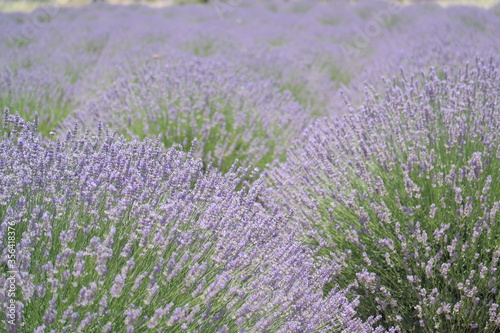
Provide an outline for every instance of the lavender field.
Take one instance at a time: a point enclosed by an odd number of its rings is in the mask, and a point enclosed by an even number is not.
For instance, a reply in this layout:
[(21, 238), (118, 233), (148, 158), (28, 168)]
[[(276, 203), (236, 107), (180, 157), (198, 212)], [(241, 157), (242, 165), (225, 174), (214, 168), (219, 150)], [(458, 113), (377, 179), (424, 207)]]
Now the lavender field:
[(393, 2), (336, 0), (330, 2), (222, 1), (155, 8), (139, 5), (123, 6), (98, 3), (73, 8), (54, 5), (26, 13), (0, 13), (0, 103), (3, 110), (0, 145), (0, 332), (218, 332), (355, 332), (500, 332), (500, 77), (498, 73), (500, 44), (500, 5), (489, 9), (461, 6), (442, 7), (428, 2), (402, 6)]

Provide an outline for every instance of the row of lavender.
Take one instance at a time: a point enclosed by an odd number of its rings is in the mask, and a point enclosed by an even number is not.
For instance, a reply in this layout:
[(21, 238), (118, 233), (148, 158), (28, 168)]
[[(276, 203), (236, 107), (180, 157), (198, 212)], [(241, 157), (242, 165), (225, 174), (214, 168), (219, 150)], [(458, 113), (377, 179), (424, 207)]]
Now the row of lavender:
[(40, 129), (45, 135), (58, 130), (62, 133), (77, 121), (93, 129), (99, 121), (106, 121), (125, 136), (143, 138), (162, 134), (167, 145), (181, 143), (187, 152), (194, 137), (200, 142), (194, 155), (227, 171), (236, 158), (252, 166), (262, 167), (277, 158), (281, 158), (294, 139), (317, 117), (337, 115), (346, 110), (339, 90), (345, 90), (357, 106), (364, 97), (364, 85), (366, 81), (380, 89), (380, 76), (397, 76), (400, 68), (413, 73), (435, 66), (440, 67), (461, 65), (479, 56), (485, 58), (498, 53), (500, 20), (493, 10), (462, 7), (444, 9), (434, 5), (398, 7), (385, 2), (371, 1), (352, 3), (342, 1), (329, 4), (312, 2), (290, 3), (260, 2), (229, 7), (193, 5), (158, 9), (143, 7), (132, 8), (97, 4), (80, 8), (62, 8), (26, 14), (2, 14), (0, 48), (0, 102), (30, 120), (35, 110), (40, 113)]
[(488, 55), (498, 53), (500, 22), (494, 11), (466, 8), (442, 9), (433, 5), (401, 7), (382, 2), (368, 1), (357, 3), (259, 3), (227, 7), (187, 6), (159, 10), (98, 5), (55, 11), (28, 33), (29, 14), (1, 14), (0, 27), (7, 37), (0, 41), (0, 99), (6, 108), (0, 145), (0, 232), (2, 256), (0, 282), (7, 292), (0, 295), (5, 308), (5, 329), (14, 332), (146, 332), (331, 332), (417, 332), (448, 331), (495, 332), (500, 328), (499, 263), (500, 148), (497, 59)]

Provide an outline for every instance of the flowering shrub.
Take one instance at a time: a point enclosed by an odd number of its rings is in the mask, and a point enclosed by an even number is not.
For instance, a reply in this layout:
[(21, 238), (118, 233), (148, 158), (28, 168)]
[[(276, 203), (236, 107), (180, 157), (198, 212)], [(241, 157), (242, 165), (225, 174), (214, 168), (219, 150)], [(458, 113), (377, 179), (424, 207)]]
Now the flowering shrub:
[(9, 106), (23, 117), (31, 117), (34, 111), (38, 112), (40, 116), (39, 123), (40, 130), (43, 134), (47, 135), (68, 116), (71, 110), (71, 99), (73, 92), (68, 79), (62, 75), (56, 75), (52, 73), (46, 68), (42, 66), (36, 66), (36, 68), (28, 70), (22, 68), (14, 70), (8, 68), (0, 69), (0, 105), (3, 107)]
[(320, 242), (319, 255), (346, 260), (348, 266), (331, 282), (350, 289), (350, 294), (360, 296), (360, 305), (357, 310), (360, 316), (381, 315), (384, 326), (402, 332), (460, 331), (497, 332), (500, 327), (500, 296), (498, 288), (500, 249), (498, 241), (500, 234), (499, 214), (500, 204), (500, 110), (498, 102), (500, 87), (496, 67), (478, 61), (477, 66), (446, 74), (440, 79), (434, 70), (422, 78), (411, 76), (399, 82), (387, 81), (387, 94), (382, 97), (368, 91), (364, 106), (342, 118), (319, 121), (307, 131), (280, 168), (269, 172), (269, 181), (274, 187), (267, 196), (268, 202), (275, 198), (309, 220), (310, 226), (317, 230), (316, 243)]
[(7, 305), (15, 298), (16, 321), (8, 325), (9, 329), (22, 327), (23, 331), (42, 332), (55, 330), (65, 332), (130, 332), (139, 331), (174, 332), (188, 330), (194, 332), (314, 332), (342, 329), (348, 332), (371, 332), (370, 322), (364, 323), (355, 317), (356, 302), (351, 303), (337, 287), (324, 298), (322, 287), (338, 270), (338, 264), (325, 262), (318, 266), (307, 249), (295, 240), (299, 231), (286, 227), (287, 217), (276, 212), (269, 214), (254, 201), (260, 185), (235, 191), (246, 170), (232, 168), (225, 176), (210, 170), (203, 174), (201, 161), (173, 148), (165, 151), (158, 141), (126, 142), (100, 126), (95, 136), (79, 135), (77, 126), (64, 137), (44, 145), (35, 129), (37, 123), (25, 123), (21, 118), (6, 113), (5, 132), (0, 144), (0, 216), (0, 239), (15, 237), (15, 245), (0, 244), (0, 285), (8, 287), (15, 283), (14, 295), (0, 294), (0, 303)]
[[(249, 166), (263, 167), (277, 157), (283, 156), (290, 143), (309, 121), (309, 113), (293, 100), (289, 92), (279, 93), (273, 83), (267, 80), (256, 80), (242, 70), (213, 61), (195, 61), (163, 66), (154, 64), (143, 67), (135, 72), (129, 71), (95, 101), (79, 113), (79, 119), (88, 123), (93, 120), (108, 122), (116, 128), (141, 138), (161, 135), (162, 140), (167, 147), (177, 143), (181, 143), (186, 151), (192, 149), (194, 155), (227, 171), (237, 158)], [(196, 139), (199, 144), (195, 147), (191, 147), (191, 142)]]

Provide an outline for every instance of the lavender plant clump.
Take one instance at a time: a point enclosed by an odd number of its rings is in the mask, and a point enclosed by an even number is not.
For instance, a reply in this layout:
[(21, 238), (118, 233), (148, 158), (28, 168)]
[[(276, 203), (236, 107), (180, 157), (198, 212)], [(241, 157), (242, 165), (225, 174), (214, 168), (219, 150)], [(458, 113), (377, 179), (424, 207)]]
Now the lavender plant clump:
[[(192, 150), (195, 157), (200, 157), (207, 164), (212, 164), (226, 172), (237, 159), (250, 167), (262, 168), (276, 158), (282, 157), (288, 147), (298, 134), (304, 129), (311, 119), (309, 111), (296, 102), (288, 91), (280, 93), (272, 81), (254, 78), (237, 67), (225, 65), (214, 61), (199, 61), (162, 66), (155, 62), (134, 70), (125, 71), (126, 75), (116, 78), (115, 84), (83, 110), (77, 111), (79, 120), (87, 124), (101, 121), (111, 124), (116, 128), (127, 130), (126, 134), (142, 138), (160, 135), (162, 140), (167, 147), (177, 143), (182, 145), (185, 150)], [(190, 147), (194, 139), (198, 144), (194, 147)]]
[(415, 76), (406, 76), (400, 81), (387, 80), (385, 93), (381, 96), (367, 88), (365, 105), (341, 118), (320, 121), (304, 133), (303, 140), (293, 148), (284, 164), (269, 172), (268, 181), (271, 186), (264, 198), (266, 202), (283, 205), (298, 212), (297, 216), (309, 220), (305, 225), (300, 219), (295, 222), (309, 230), (309, 242), (316, 245), (317, 255), (348, 263), (343, 270), (330, 284), (349, 289), (351, 294), (360, 297), (359, 316), (382, 316), (381, 324), (400, 332), (459, 331), (497, 332), (500, 326), (498, 279), (498, 264), (500, 259), (499, 226), (500, 191), (498, 187), (500, 164), (500, 110), (498, 102), (499, 80), (492, 59), (488, 64), (478, 60), (476, 67), (469, 66), (451, 73), (445, 72), (441, 78), (435, 70)]
[(4, 111), (0, 134), (0, 301), (2, 308), (0, 332), (446, 332), (496, 332), (500, 330), (499, 291), (500, 128), (498, 63), (500, 20), (498, 5), (490, 10), (461, 6), (442, 7), (428, 3), (403, 6), (379, 0), (215, 3), (157, 8), (96, 3), (86, 6), (28, 13), (0, 13), (0, 105)]
[[(322, 286), (338, 271), (338, 265), (325, 260), (320, 266), (297, 240), (299, 231), (286, 226), (287, 216), (267, 213), (255, 200), (262, 185), (253, 185), (251, 189), (236, 191), (236, 187), (248, 171), (234, 168), (224, 175), (214, 171), (203, 173), (201, 161), (175, 148), (164, 151), (159, 141), (124, 141), (105, 128), (99, 127), (96, 135), (79, 134), (77, 127), (47, 146), (42, 143), (34, 123), (26, 123), (20, 117), (6, 113), (5, 134), (0, 146), (2, 179), (1, 205), (2, 213), (1, 238), (5, 238), (11, 221), (16, 229), (16, 267), (9, 267), (18, 283), (17, 324), (24, 323), (23, 330), (42, 332), (56, 329), (64, 332), (115, 331), (131, 332), (149, 330), (161, 332), (183, 331), (260, 332), (270, 330), (280, 332), (311, 332), (341, 329), (349, 332), (370, 331), (370, 319), (366, 324), (355, 317), (355, 303), (348, 301), (342, 290), (335, 289), (323, 298)], [(2, 242), (2, 266), (7, 267), (8, 247)], [(0, 275), (1, 285), (7, 285), (10, 275), (5, 271)], [(2, 304), (8, 297), (2, 293)]]

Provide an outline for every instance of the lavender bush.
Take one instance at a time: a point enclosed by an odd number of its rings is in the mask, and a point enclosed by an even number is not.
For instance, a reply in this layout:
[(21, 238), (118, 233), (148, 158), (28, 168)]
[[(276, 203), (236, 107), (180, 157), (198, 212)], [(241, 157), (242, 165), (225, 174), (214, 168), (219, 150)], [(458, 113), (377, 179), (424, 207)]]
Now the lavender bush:
[(28, 117), (32, 118), (37, 111), (40, 116), (39, 123), (40, 132), (48, 136), (68, 115), (72, 109), (72, 91), (70, 81), (64, 76), (51, 73), (48, 69), (40, 65), (35, 68), (28, 70), (22, 68), (14, 70), (8, 68), (0, 69), (0, 105), (3, 107), (10, 106), (14, 112), (18, 112), (23, 117)]
[[(253, 78), (251, 74), (234, 66), (225, 65), (215, 61), (199, 61), (165, 65), (154, 62), (133, 71), (126, 71), (126, 76), (117, 78), (115, 84), (83, 110), (78, 112), (79, 119), (86, 123), (103, 121), (124, 132), (142, 138), (160, 135), (162, 140), (167, 147), (177, 143), (182, 144), (185, 150), (192, 150), (194, 155), (201, 158), (207, 163), (212, 163), (226, 172), (237, 159), (251, 167), (263, 167), (276, 158), (283, 157), (285, 151), (299, 132), (305, 128), (310, 119), (310, 113), (295, 102), (289, 92), (280, 93), (271, 81)], [(193, 140), (198, 142), (195, 148), (190, 146)]]
[(458, 331), (463, 332), (496, 332), (500, 327), (500, 295), (498, 289), (500, 250), (498, 240), (500, 236), (499, 218), (500, 194), (498, 183), (500, 176), (500, 111), (498, 101), (500, 83), (492, 59), (488, 65), (478, 60), (476, 67), (467, 66), (462, 70), (439, 77), (434, 70), (422, 76), (409, 76), (401, 81), (387, 81), (386, 94), (380, 96), (368, 90), (365, 105), (342, 118), (320, 121), (308, 130), (280, 168), (269, 173), (269, 181), (273, 186), (266, 198), (287, 206), (309, 221), (309, 226), (317, 230), (315, 242), (320, 245), (317, 255), (346, 260), (349, 264), (332, 282), (360, 297), (360, 305), (357, 310), (361, 317), (380, 315), (384, 326), (402, 332)]
[(54, 142), (43, 144), (34, 124), (6, 112), (3, 137), (0, 143), (0, 214), (2, 218), (0, 233), (1, 239), (14, 238), (14, 246), (1, 242), (0, 284), (8, 289), (15, 282), (15, 295), (0, 294), (2, 304), (6, 306), (15, 298), (15, 322), (6, 321), (2, 329), (38, 332), (54, 331), (71, 332), (175, 332), (179, 331), (206, 332), (312, 332), (338, 330), (349, 332), (371, 332), (372, 317), (366, 324), (355, 317), (356, 302), (350, 302), (338, 287), (324, 297), (321, 287), (338, 271), (338, 264), (326, 261), (319, 265), (296, 239), (300, 231), (287, 227), (287, 217), (276, 211), (270, 215), (255, 202), (261, 186), (255, 184), (251, 189), (235, 190), (247, 171), (233, 168), (225, 176), (213, 171), (202, 172), (202, 162), (174, 148), (165, 151), (159, 141), (125, 142), (107, 129), (99, 127), (95, 136), (79, 135), (77, 127)]

